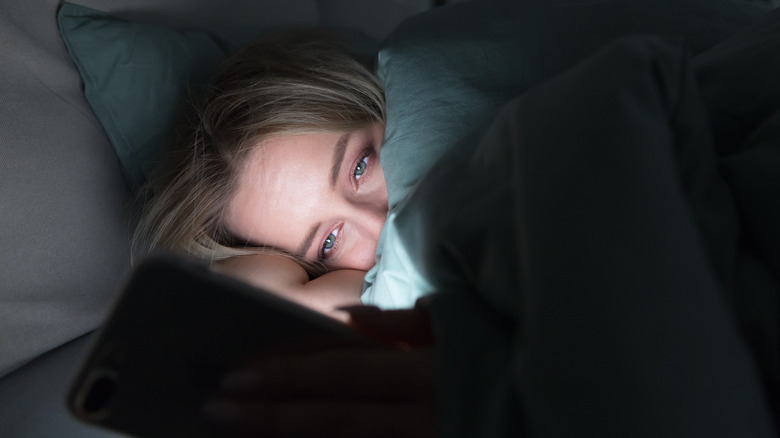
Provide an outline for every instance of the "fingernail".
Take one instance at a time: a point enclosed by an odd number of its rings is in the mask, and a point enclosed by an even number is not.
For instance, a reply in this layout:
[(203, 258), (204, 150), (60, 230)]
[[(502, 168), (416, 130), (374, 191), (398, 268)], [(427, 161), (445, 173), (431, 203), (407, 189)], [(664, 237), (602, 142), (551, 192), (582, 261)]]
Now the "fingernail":
[(243, 371), (231, 373), (223, 378), (220, 383), (220, 389), (230, 392), (243, 392), (255, 389), (261, 385), (263, 381), (262, 377), (257, 372)]
[(226, 400), (212, 400), (207, 402), (203, 405), (202, 412), (205, 417), (213, 421), (223, 423), (237, 422), (243, 417), (244, 413), (240, 405)]

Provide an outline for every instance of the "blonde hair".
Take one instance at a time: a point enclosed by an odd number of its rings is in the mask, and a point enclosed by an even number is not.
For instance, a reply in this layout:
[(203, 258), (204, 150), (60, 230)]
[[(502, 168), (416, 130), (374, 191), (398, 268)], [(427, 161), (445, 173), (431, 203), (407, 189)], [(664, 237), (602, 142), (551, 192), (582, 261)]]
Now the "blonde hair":
[[(168, 158), (142, 191), (143, 204), (134, 238), (134, 254), (157, 250), (181, 253), (211, 262), (235, 256), (281, 251), (239, 240), (226, 229), (224, 216), (249, 152), (264, 139), (272, 136), (331, 131), (351, 131), (373, 123), (385, 121), (384, 93), (380, 84), (367, 68), (350, 55), (342, 41), (320, 31), (300, 30), (268, 35), (234, 54), (223, 63), (200, 104), (195, 106)], [(303, 263), (311, 273), (316, 267)]]

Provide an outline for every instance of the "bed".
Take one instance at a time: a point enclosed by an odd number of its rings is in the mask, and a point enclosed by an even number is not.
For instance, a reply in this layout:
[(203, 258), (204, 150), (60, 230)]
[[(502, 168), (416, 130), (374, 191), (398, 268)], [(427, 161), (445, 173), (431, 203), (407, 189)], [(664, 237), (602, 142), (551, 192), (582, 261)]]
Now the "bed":
[[(473, 2), (442, 7), (394, 24), (429, 5), (405, 6), (382, 31), (371, 25), (365, 48), (380, 40), (376, 68), (386, 87), (389, 119), (381, 160), (388, 178), (391, 212), (377, 253), (377, 265), (366, 277), (364, 302), (385, 307), (428, 306), (434, 314), (442, 369), (442, 413), (446, 436), (519, 436), (517, 413), (523, 408), (527, 430), (538, 436), (575, 436), (596, 430), (603, 436), (688, 436), (776, 436), (778, 400), (779, 222), (777, 162), (780, 90), (770, 79), (780, 72), (780, 18), (767, 3), (742, 1), (655, 1), (563, 1)], [(131, 193), (148, 171), (149, 157), (159, 153), (183, 78), (205, 79), (219, 58), (250, 35), (254, 22), (234, 23), (196, 8), (181, 16), (172, 2), (151, 10), (130, 4), (89, 5), (112, 14), (49, 2), (46, 15), (21, 2), (2, 0), (3, 37), (17, 62), (3, 69), (8, 81), (20, 85), (4, 91), (2, 135), (13, 140), (10, 157), (2, 160), (4, 244), (4, 258), (0, 387), (0, 429), (14, 436), (98, 436), (104, 433), (81, 427), (65, 416), (60, 395), (84, 348), (82, 336), (96, 327), (130, 266), (127, 245)], [(95, 42), (133, 38), (163, 54), (177, 53), (173, 73), (154, 57), (142, 58), (125, 77), (100, 51), (123, 52), (123, 46)], [(347, 26), (336, 12), (303, 3), (266, 10), (264, 25), (299, 21)], [(155, 105), (155, 117), (143, 119), (143, 105)], [(171, 16), (190, 23), (187, 34)], [(164, 79), (132, 84), (136, 77)], [(122, 106), (129, 95), (138, 106)]]
[[(113, 132), (88, 101), (79, 68), (65, 45), (58, 20), (60, 0), (34, 1), (0, 0), (0, 51), (3, 61), (0, 70), (0, 142), (4, 151), (0, 164), (0, 219), (3, 226), (0, 277), (0, 437), (75, 437), (110, 436), (105, 432), (79, 424), (67, 415), (62, 396), (81, 359), (90, 334), (105, 316), (131, 266), (129, 248), (130, 222), (133, 198), (132, 185), (112, 141)], [(209, 54), (213, 63), (227, 47), (219, 44), (236, 44), (260, 30), (283, 25), (322, 25), (347, 29), (375, 42), (383, 39), (402, 19), (430, 8), (431, 1), (395, 1), (369, 5), (361, 1), (339, 0), (232, 1), (148, 0), (76, 0), (72, 3), (111, 15), (104, 20), (90, 20), (87, 9), (81, 15), (84, 33), (116, 30), (115, 39), (83, 38), (85, 44), (102, 42), (107, 55), (124, 66), (151, 67), (151, 75), (165, 74), (165, 60), (154, 55), (169, 55), (176, 74), (156, 90), (158, 96), (177, 94), (191, 56)], [(132, 47), (132, 38), (138, 36), (143, 44), (168, 41), (162, 52), (140, 54), (143, 59), (121, 59)], [(164, 118), (163, 99), (134, 102), (152, 105), (147, 112), (159, 111), (152, 121)], [(102, 95), (121, 98), (138, 94), (121, 85)], [(157, 138), (137, 126), (124, 124), (141, 133), (144, 141)]]

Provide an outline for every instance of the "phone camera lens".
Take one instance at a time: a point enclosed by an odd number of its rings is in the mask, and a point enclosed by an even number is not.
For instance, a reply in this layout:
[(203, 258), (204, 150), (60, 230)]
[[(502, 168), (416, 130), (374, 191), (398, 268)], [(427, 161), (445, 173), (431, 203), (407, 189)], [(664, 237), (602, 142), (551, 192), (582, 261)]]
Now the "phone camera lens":
[(116, 373), (108, 370), (96, 370), (92, 375), (82, 399), (81, 406), (82, 413), (86, 416), (94, 418), (100, 417), (107, 412), (108, 406), (116, 391), (117, 385)]

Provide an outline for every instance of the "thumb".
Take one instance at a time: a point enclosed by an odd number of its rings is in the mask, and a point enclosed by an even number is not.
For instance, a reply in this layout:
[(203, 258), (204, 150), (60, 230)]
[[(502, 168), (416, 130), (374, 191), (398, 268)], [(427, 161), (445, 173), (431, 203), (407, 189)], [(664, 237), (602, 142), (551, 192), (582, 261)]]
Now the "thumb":
[(373, 306), (352, 306), (339, 309), (348, 313), (350, 318), (348, 324), (365, 335), (404, 349), (433, 346), (434, 340), (430, 317), (428, 312), (419, 308), (398, 310), (382, 310)]

